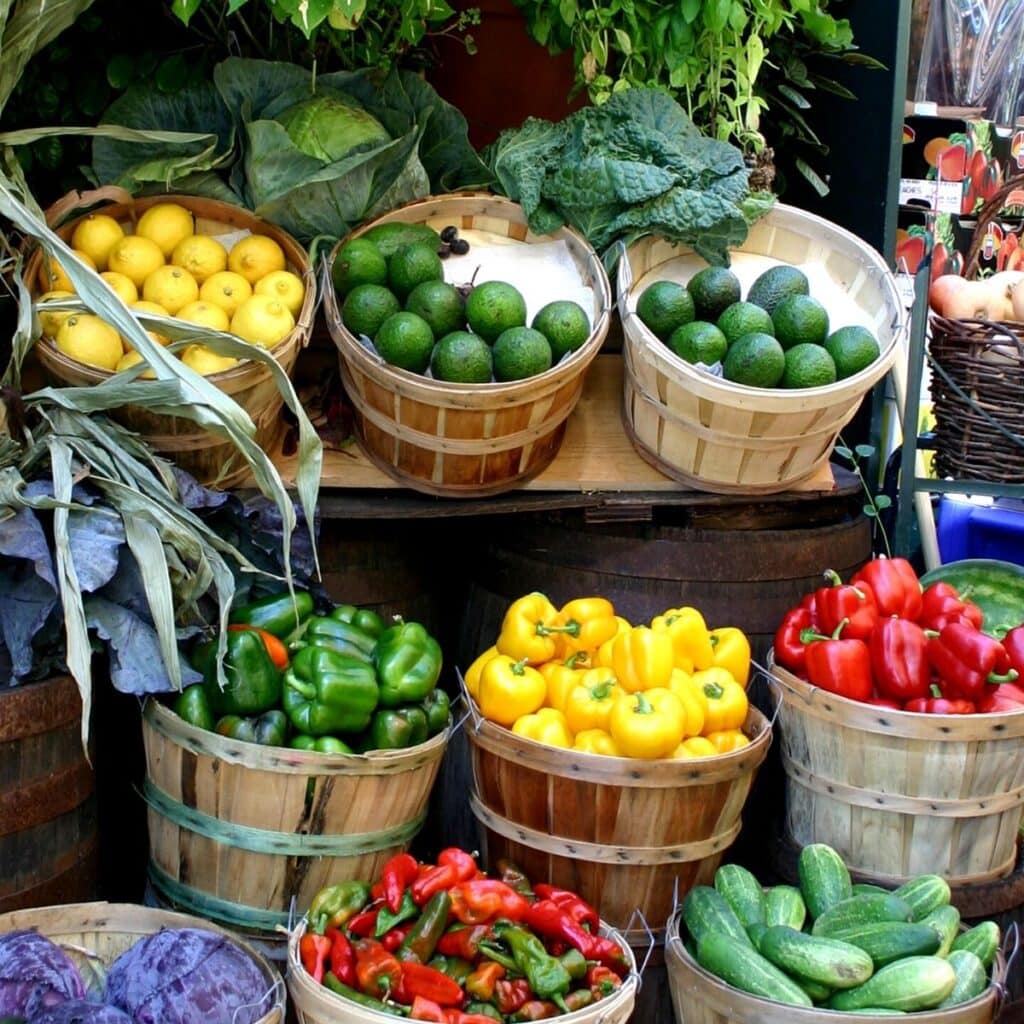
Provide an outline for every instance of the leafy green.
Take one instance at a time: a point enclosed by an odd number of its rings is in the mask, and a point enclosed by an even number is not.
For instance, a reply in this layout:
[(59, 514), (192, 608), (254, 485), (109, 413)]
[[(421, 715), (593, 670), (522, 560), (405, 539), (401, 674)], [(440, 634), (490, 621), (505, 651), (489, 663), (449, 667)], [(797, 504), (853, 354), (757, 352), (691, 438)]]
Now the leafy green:
[(609, 249), (617, 240), (629, 241), (653, 232), (671, 241), (687, 244), (712, 264), (728, 264), (728, 250), (742, 243), (753, 220), (771, 208), (771, 198), (749, 192), (747, 169), (741, 152), (732, 145), (702, 136), (681, 108), (667, 93), (656, 89), (630, 89), (616, 94), (600, 107), (584, 108), (558, 124), (530, 118), (519, 128), (507, 130), (484, 153), (504, 194), (521, 203), (533, 231), (545, 234), (566, 223), (582, 232), (599, 252)]

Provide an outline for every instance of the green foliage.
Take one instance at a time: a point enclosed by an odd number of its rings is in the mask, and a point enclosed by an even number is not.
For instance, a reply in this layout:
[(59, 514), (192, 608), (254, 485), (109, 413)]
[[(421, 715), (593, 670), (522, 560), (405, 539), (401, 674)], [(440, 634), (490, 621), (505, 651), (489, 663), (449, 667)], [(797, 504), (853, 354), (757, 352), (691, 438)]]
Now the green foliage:
[(877, 533), (885, 549), (885, 554), (891, 557), (892, 553), (888, 536), (881, 518), (881, 513), (892, 506), (892, 502), (887, 494), (873, 494), (869, 487), (861, 466), (862, 461), (869, 460), (873, 457), (876, 451), (874, 446), (866, 444), (859, 444), (852, 450), (844, 444), (840, 435), (840, 444), (835, 446), (834, 453), (847, 461), (860, 482), (865, 498), (865, 503), (862, 509), (864, 515), (872, 521), (872, 534)]

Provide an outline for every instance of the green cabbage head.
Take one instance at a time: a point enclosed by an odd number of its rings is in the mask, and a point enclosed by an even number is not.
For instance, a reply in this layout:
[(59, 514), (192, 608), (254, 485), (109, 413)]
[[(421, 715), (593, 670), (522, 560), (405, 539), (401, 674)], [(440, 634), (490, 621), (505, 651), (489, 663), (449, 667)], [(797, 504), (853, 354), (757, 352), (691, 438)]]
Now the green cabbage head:
[(276, 120), (282, 124), (295, 146), (305, 154), (330, 163), (338, 162), (357, 148), (366, 149), (390, 141), (390, 136), (380, 122), (354, 101), (341, 99), (334, 96), (320, 95), (291, 106), (277, 116)]

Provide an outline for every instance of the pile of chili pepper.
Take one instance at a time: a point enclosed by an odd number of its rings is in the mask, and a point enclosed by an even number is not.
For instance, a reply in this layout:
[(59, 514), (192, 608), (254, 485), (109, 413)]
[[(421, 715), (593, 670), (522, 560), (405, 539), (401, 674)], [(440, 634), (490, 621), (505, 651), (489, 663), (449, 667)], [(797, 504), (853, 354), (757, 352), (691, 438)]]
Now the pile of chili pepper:
[(216, 640), (205, 640), (192, 648), (191, 663), (204, 679), (181, 692), (172, 707), (188, 723), (241, 741), (337, 755), (414, 746), (445, 730), (450, 720), (449, 697), (437, 687), (442, 664), (441, 648), (421, 624), (397, 620), (389, 626), (375, 611), (342, 603), (315, 616), (313, 597), (305, 591), (270, 594), (249, 604), (233, 608), (225, 640), (226, 650), (218, 677)]
[(983, 632), (982, 610), (947, 582), (936, 582), (923, 589), (914, 569), (906, 559), (879, 557), (864, 565), (845, 585), (833, 571), (826, 572), (826, 585), (809, 594), (783, 618), (774, 640), (774, 661), (816, 686), (840, 696), (889, 709), (928, 714), (962, 714), (1024, 711), (1024, 686), (1016, 681), (1024, 675), (1024, 625), (1008, 631), (1001, 641)]
[(577, 598), (557, 609), (544, 594), (532, 593), (514, 601), (507, 610), (496, 643), (473, 662), (464, 677), (467, 690), (484, 717), (534, 741), (591, 754), (644, 758), (697, 758), (729, 753), (749, 744), (743, 729), (749, 707), (745, 688), (750, 674), (750, 645), (745, 635), (736, 627), (709, 629), (701, 613), (693, 607), (669, 608), (646, 625), (635, 626), (617, 614), (611, 602), (601, 597)]
[(406, 852), (389, 859), (375, 885), (353, 880), (328, 887), (317, 893), (306, 915), (306, 930), (299, 942), (300, 961), (312, 978), (345, 999), (385, 1014), (444, 1024), (481, 1024), (542, 1020), (586, 1007), (617, 991), (631, 968), (625, 951), (618, 943), (600, 934), (598, 912), (575, 893), (548, 885), (532, 885), (511, 862), (498, 862), (500, 877), (488, 877), (479, 868), (473, 855), (456, 847), (442, 850), (435, 864), (420, 863)]

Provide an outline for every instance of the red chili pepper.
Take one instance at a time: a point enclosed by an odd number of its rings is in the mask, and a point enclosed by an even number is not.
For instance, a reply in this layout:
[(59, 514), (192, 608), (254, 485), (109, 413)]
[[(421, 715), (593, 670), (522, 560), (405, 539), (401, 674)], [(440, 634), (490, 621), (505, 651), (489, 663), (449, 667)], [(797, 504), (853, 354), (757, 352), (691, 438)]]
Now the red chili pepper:
[(385, 863), (382, 869), (382, 880), (385, 903), (392, 913), (397, 913), (401, 904), (405, 889), (415, 881), (418, 875), (419, 864), (416, 859), (407, 853), (402, 853), (393, 857)]
[(547, 1019), (558, 1016), (562, 1013), (561, 1009), (553, 1002), (541, 1000), (531, 1000), (523, 1004), (515, 1015), (514, 1020), (527, 1022)]
[(347, 985), (352, 986), (356, 985), (355, 964), (355, 952), (347, 936), (341, 931), (335, 928), (327, 928), (325, 935), (330, 941), (330, 952), (329, 959), (331, 972), (342, 982)]
[(413, 1002), (410, 1013), (410, 1019), (421, 1021), (435, 1022), (435, 1024), (447, 1024), (443, 1009), (435, 1002), (417, 995)]
[(1024, 711), (1024, 688), (1011, 682), (990, 688), (984, 697), (977, 705), (977, 712), (982, 713), (1000, 713)]
[(595, 908), (574, 892), (542, 883), (534, 886), (534, 892), (539, 899), (550, 899), (565, 910), (581, 925), (588, 925), (595, 934), (601, 926), (599, 916)]
[(494, 961), (486, 961), (474, 969), (472, 973), (465, 979), (464, 986), (467, 994), (475, 999), (487, 1002), (492, 1000), (497, 982), (505, 976), (505, 968), (500, 964)]
[(844, 584), (837, 573), (830, 569), (824, 574), (830, 585), (818, 589), (815, 593), (815, 602), (818, 631), (830, 635), (843, 620), (848, 620), (843, 634), (845, 639), (867, 640), (879, 618), (876, 603), (869, 585), (862, 583), (858, 585)]
[(802, 639), (807, 645), (806, 656), (807, 674), (811, 683), (820, 688), (852, 700), (867, 701), (873, 694), (873, 683), (870, 652), (867, 644), (860, 640), (840, 639), (845, 624), (841, 622), (830, 637), (806, 629), (802, 634)]
[(493, 936), (489, 925), (479, 925), (471, 927), (463, 927), (457, 926), (445, 932), (441, 937), (436, 947), (436, 952), (446, 956), (456, 957), (473, 962), (479, 954), (479, 943)]
[(380, 940), (382, 945), (391, 952), (395, 951), (399, 948), (406, 937), (413, 927), (415, 922), (410, 921), (396, 926), (384, 934)]
[(951, 696), (975, 702), (985, 696), (986, 683), (999, 683), (1013, 681), (1019, 674), (1011, 668), (1010, 657), (1002, 644), (971, 626), (955, 623), (944, 628), (938, 635), (929, 638), (926, 648), (927, 659)]
[(775, 661), (786, 669), (801, 675), (806, 671), (806, 646), (800, 637), (805, 631), (815, 629), (816, 625), (811, 610), (801, 606), (787, 612), (775, 635), (773, 648)]
[(542, 900), (530, 906), (524, 920), (533, 931), (544, 938), (561, 939), (578, 949), (587, 960), (597, 961), (623, 974), (628, 970), (628, 964), (622, 949), (616, 942), (589, 932), (566, 911), (552, 900)]
[(347, 930), (352, 934), (358, 937), (365, 938), (371, 937), (375, 932), (379, 907), (371, 907), (370, 909), (364, 910), (350, 918), (346, 925)]
[(437, 863), (439, 867), (449, 866), (455, 869), (457, 882), (463, 882), (474, 878), (480, 873), (476, 860), (472, 855), (457, 847), (451, 847), (443, 850), (438, 854)]
[(1003, 647), (1007, 654), (1012, 668), (1017, 671), (1020, 676), (1024, 678), (1024, 624), (1007, 631), (1002, 640)]
[(385, 894), (384, 886), (382, 880), (371, 885), (370, 896), (373, 901), (383, 901)]
[(938, 686), (932, 684), (931, 689), (932, 696), (925, 698), (918, 698), (908, 702), (904, 707), (905, 711), (917, 713), (936, 714), (973, 714), (976, 710), (975, 704), (967, 700), (945, 698)]
[(509, 1015), (516, 1012), (530, 999), (533, 993), (526, 979), (504, 980), (497, 981), (495, 988), (495, 995), (497, 1010), (503, 1015)]
[(494, 1024), (494, 1018), (483, 1014), (472, 1013), (472, 1014), (449, 1008), (444, 1010), (444, 1018), (445, 1024)]
[(377, 941), (363, 938), (357, 941), (354, 945), (356, 960), (355, 968), (358, 989), (365, 994), (380, 999), (396, 991), (402, 978), (403, 965)]
[(897, 618), (886, 618), (878, 621), (869, 641), (871, 664), (878, 692), (884, 697), (903, 702), (913, 699), (928, 696), (931, 671), (926, 654), (927, 638), (922, 628), (914, 622)]
[(288, 667), (290, 662), (287, 648), (280, 639), (267, 631), (254, 626), (242, 624), (228, 624), (228, 630), (235, 632), (249, 631), (257, 633), (260, 637), (272, 662), (278, 670), (282, 671)]
[(594, 965), (587, 970), (586, 981), (595, 997), (599, 999), (609, 995), (621, 986), (622, 981), (616, 974), (603, 965)]
[(305, 933), (300, 940), (299, 949), (300, 959), (307, 973), (318, 983), (322, 983), (331, 951), (332, 941), (327, 936), (313, 933)]
[(410, 1006), (417, 996), (433, 1001), (442, 1006), (460, 1006), (465, 998), (461, 985), (454, 979), (434, 968), (423, 964), (409, 961), (401, 963), (401, 976), (394, 993), (397, 1001)]
[(902, 558), (887, 558), (880, 556), (864, 565), (850, 580), (853, 585), (865, 583), (871, 588), (879, 614), (883, 617), (897, 616), (915, 621), (920, 617), (922, 603), (922, 589), (916, 572), (910, 562)]
[(411, 884), (410, 889), (413, 900), (417, 906), (422, 906), (437, 892), (451, 888), (458, 880), (458, 875), (455, 867), (450, 864), (436, 866), (420, 876)]
[(461, 923), (474, 925), (500, 918), (517, 922), (523, 920), (530, 906), (527, 900), (505, 883), (495, 879), (484, 878), (461, 882), (449, 890), (452, 901), (451, 914)]

